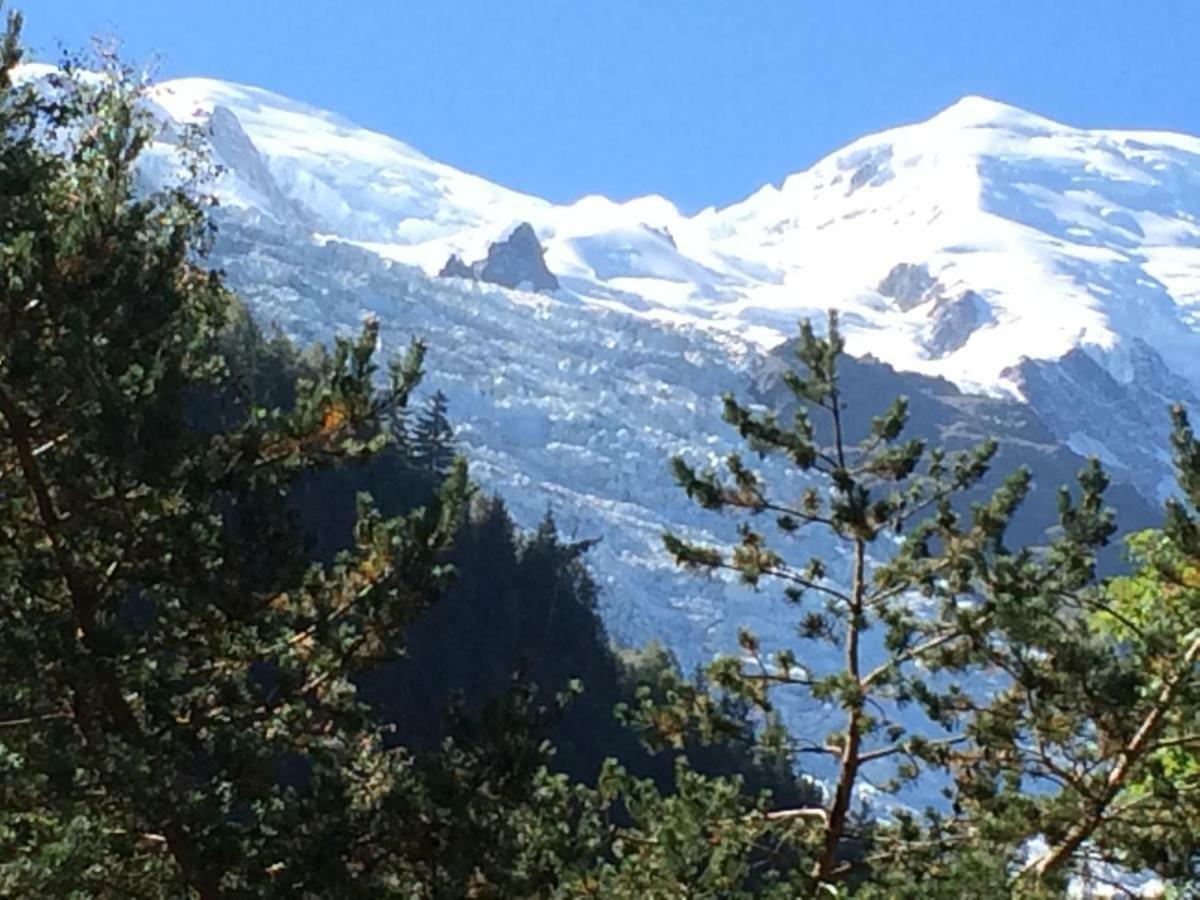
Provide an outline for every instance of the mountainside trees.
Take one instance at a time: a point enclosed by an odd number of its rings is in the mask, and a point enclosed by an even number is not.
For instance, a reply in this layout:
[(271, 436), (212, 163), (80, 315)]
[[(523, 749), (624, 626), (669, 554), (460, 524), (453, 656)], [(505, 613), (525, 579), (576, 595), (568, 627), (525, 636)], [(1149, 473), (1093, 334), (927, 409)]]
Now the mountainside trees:
[[(940, 451), (927, 451), (920, 440), (900, 441), (907, 411), (901, 400), (873, 422), (869, 438), (853, 447), (841, 425), (844, 400), (837, 381), (837, 361), (844, 348), (832, 315), (827, 338), (818, 338), (806, 322), (796, 351), (805, 373), (793, 373), (786, 382), (801, 405), (791, 423), (780, 423), (772, 413), (755, 413), (726, 397), (726, 417), (755, 452), (784, 454), (798, 469), (816, 476), (800, 498), (775, 496), (737, 453), (727, 457), (728, 481), (711, 472), (698, 472), (679, 457), (672, 461), (677, 480), (705, 508), (745, 510), (751, 517), (769, 517), (783, 540), (798, 543), (811, 528), (826, 529), (845, 546), (850, 572), (832, 574), (819, 558), (791, 564), (750, 522), (740, 526), (740, 542), (727, 552), (666, 535), (666, 546), (680, 564), (701, 569), (734, 571), (749, 585), (779, 580), (786, 601), (797, 604), (800, 638), (833, 644), (845, 660), (840, 670), (820, 673), (804, 663), (804, 653), (787, 648), (766, 651), (748, 630), (740, 638), (745, 661), (730, 657), (709, 670), (714, 683), (771, 711), (769, 692), (774, 687), (796, 687), (843, 710), (843, 726), (826, 736), (799, 744), (795, 750), (832, 756), (837, 771), (832, 796), (820, 816), (812, 816), (811, 863), (814, 885), (833, 884), (845, 868), (840, 851), (854, 835), (853, 808), (873, 764), (898, 761), (890, 777), (893, 790), (919, 776), (924, 766), (943, 764), (949, 748), (963, 740), (960, 724), (962, 686), (954, 679), (939, 685), (925, 675), (927, 667), (960, 676), (972, 665), (971, 643), (986, 627), (987, 608), (966, 601), (977, 570), (1006, 552), (1002, 542), (1005, 525), (1029, 485), (1026, 474), (1015, 475), (968, 524), (951, 511), (952, 496), (973, 486), (985, 472), (995, 446), (987, 443), (948, 462)], [(936, 739), (913, 729), (895, 711), (913, 703), (923, 708)], [(892, 560), (872, 563), (885, 554), (870, 548), (888, 535), (905, 536)], [(809, 409), (828, 417), (822, 440)], [(920, 613), (910, 600), (915, 591), (927, 599)], [(871, 629), (884, 631), (876, 646), (867, 645)]]
[(448, 416), (448, 400), (441, 391), (435, 391), (419, 412), (407, 437), (407, 445), (410, 456), (418, 468), (431, 472), (444, 472), (448, 470), (454, 457), (453, 432)]
[[(697, 847), (683, 859), (622, 851), (640, 839), (639, 809), (663, 830), (662, 805), (693, 808), (709, 781), (681, 770), (678, 802), (606, 762), (597, 789), (554, 774), (544, 735), (557, 721), (551, 696), (538, 700), (521, 684), (447, 724), (428, 752), (412, 752), (358, 688), (404, 653), (411, 626), (449, 583), (468, 493), (464, 466), (448, 459), (444, 404), (431, 406), (429, 452), (387, 447), (389, 422), (401, 421), (422, 367), (421, 345), (380, 373), (374, 360), (375, 326), (322, 352), (298, 354), (282, 340), (263, 342), (217, 274), (204, 268), (208, 215), (186, 184), (151, 193), (138, 190), (137, 166), (154, 134), (129, 74), (114, 67), (92, 74), (59, 73), (33, 86), (13, 82), (20, 51), (13, 18), (0, 69), (0, 499), (0, 893), (17, 896), (205, 897), (565, 896), (659, 870), (686, 884), (708, 855)], [(549, 522), (515, 555), (511, 599), (550, 597), (550, 610), (531, 601), (525, 623), (519, 601), (492, 610), (497, 627), (517, 626), (515, 640), (484, 648), (490, 680), (508, 684), (508, 656), (531, 627), (548, 639), (563, 619), (609, 679), (622, 677), (603, 648), (578, 547), (559, 543)], [(478, 591), (504, 584), (505, 544), (516, 552), (511, 523), (499, 508), (479, 522), (491, 561), (457, 554), (480, 572)], [(441, 638), (442, 646), (490, 637), (470, 619)], [(363, 495), (351, 512), (345, 503), (362, 478), (387, 501), (387, 515)], [(535, 659), (551, 684), (577, 664)], [(733, 779), (720, 803), (749, 811)], [(577, 765), (599, 766), (597, 740)], [(730, 853), (727, 866), (740, 872), (747, 860)]]

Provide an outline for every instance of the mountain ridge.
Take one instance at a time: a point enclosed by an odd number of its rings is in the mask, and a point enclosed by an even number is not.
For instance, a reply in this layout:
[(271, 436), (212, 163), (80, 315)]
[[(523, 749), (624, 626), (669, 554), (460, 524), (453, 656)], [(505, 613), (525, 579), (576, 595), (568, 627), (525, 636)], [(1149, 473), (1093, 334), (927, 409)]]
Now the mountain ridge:
[[(831, 305), (843, 309), (851, 351), (874, 354), (900, 369), (947, 377), (966, 390), (1020, 394), (1019, 382), (1004, 375), (1022, 359), (1057, 359), (1079, 345), (1103, 352), (1097, 359), (1120, 378), (1119, 347), (1126, 332), (1174, 357), (1170, 365), (1196, 380), (1194, 322), (1200, 287), (1200, 138), (1155, 132), (1076, 129), (980, 96), (967, 96), (926, 121), (869, 135), (733, 205), (684, 216), (668, 199), (652, 195), (620, 203), (593, 195), (559, 206), (436, 162), (408, 145), (268, 92), (202, 79), (183, 79), (154, 87), (154, 97), (174, 120), (213, 120), (216, 109), (228, 109), (318, 236), (357, 244), (384, 257), (435, 273), (450, 255), (476, 259), (520, 222), (530, 222), (547, 249), (547, 263), (570, 295), (590, 304), (619, 308), (663, 322), (686, 322), (734, 334), (768, 348), (786, 338), (795, 319)], [(925, 265), (954, 291), (973, 291), (989, 309), (954, 352), (930, 353), (925, 315), (889, 308), (873, 289), (896, 264)], [(270, 214), (243, 185), (237, 162), (221, 191), (228, 206)], [(1107, 299), (1116, 290), (1125, 291), (1120, 303)]]
[[(1200, 138), (1174, 133), (1074, 128), (989, 98), (969, 94), (925, 121), (868, 135), (736, 203), (685, 216), (666, 198), (652, 195), (621, 203), (594, 194), (560, 205), (502, 187), (432, 159), (404, 143), (263, 90), (203, 79), (183, 79), (151, 88), (166, 131), (184, 121), (207, 128), (226, 173), (213, 185), (229, 219), (293, 231), (296, 240), (352, 244), (388, 262), (436, 274), (451, 256), (478, 260), (522, 222), (532, 225), (564, 301), (639, 317), (667, 327), (708, 330), (733, 358), (766, 352), (792, 335), (796, 321), (838, 309), (850, 353), (874, 356), (897, 370), (947, 379), (962, 390), (1031, 402), (1030, 385), (1036, 385), (1042, 416), (1060, 441), (1082, 454), (1095, 454), (1149, 497), (1161, 498), (1171, 487), (1169, 460), (1080, 420), (1070, 379), (1047, 377), (1048, 367), (1078, 372), (1081, 353), (1120, 408), (1154, 410), (1145, 442), (1165, 446), (1168, 400), (1200, 396)], [(883, 291), (894, 271), (923, 272), (925, 291), (901, 301)]]

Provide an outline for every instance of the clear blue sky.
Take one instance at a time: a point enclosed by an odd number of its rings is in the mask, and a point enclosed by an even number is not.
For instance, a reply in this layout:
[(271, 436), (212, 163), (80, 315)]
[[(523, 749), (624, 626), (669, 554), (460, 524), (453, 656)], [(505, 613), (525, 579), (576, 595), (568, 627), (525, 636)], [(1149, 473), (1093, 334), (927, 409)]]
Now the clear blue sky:
[(96, 32), (120, 36), (131, 60), (159, 54), (161, 76), (204, 75), (262, 86), (325, 108), (407, 141), (435, 158), (558, 202), (597, 192), (618, 198), (661, 192), (687, 210), (733, 202), (863, 134), (927, 117), (966, 93), (979, 93), (1077, 125), (1160, 128), (1200, 133), (1200, 0), (636, 0), (86, 0), (9, 0), (27, 13), (27, 37), (43, 58), (56, 58), (59, 41), (78, 49)]

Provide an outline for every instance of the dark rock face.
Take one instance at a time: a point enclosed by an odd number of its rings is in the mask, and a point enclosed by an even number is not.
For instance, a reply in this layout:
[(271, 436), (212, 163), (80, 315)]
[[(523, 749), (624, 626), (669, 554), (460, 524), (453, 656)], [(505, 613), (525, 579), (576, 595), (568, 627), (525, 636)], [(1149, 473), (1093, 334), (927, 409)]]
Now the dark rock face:
[(853, 169), (846, 196), (850, 195), (864, 186), (877, 187), (890, 181), (894, 176), (891, 164), (893, 155), (892, 145), (882, 145), (853, 153), (839, 160), (839, 168), (844, 170)]
[(535, 290), (556, 290), (559, 286), (557, 279), (547, 268), (544, 261), (544, 251), (532, 227), (527, 223), (522, 223), (503, 241), (491, 245), (479, 273), (482, 280), (513, 288), (527, 283)]
[(1178, 402), (1193, 410), (1200, 409), (1200, 399), (1187, 383), (1173, 374), (1153, 348), (1136, 338), (1128, 348), (1129, 378), (1124, 382), (1118, 381), (1086, 351), (1077, 347), (1056, 361), (1024, 360), (1013, 372), (1030, 404), (1062, 442), (1087, 435), (1088, 452), (1099, 456), (1109, 473), (1116, 479), (1134, 484), (1146, 497), (1155, 498), (1174, 490), (1173, 474), (1163, 448), (1169, 447), (1171, 429), (1170, 406)]
[(929, 273), (927, 266), (923, 264), (900, 263), (893, 267), (876, 288), (878, 293), (890, 299), (903, 313), (927, 305), (928, 322), (923, 328), (923, 344), (928, 358), (937, 359), (954, 352), (964, 346), (977, 329), (994, 321), (987, 301), (974, 291), (967, 290), (955, 295), (947, 294), (947, 287)]
[(472, 268), (465, 263), (459, 255), (453, 253), (438, 273), (438, 277), (447, 277), (474, 278), (476, 277), (475, 273)]
[(485, 259), (468, 264), (456, 255), (452, 255), (439, 272), (439, 277), (462, 277), (496, 284), (510, 288), (526, 287), (536, 291), (552, 291), (558, 289), (560, 283), (544, 262), (544, 251), (531, 225), (521, 222), (506, 239), (490, 245)]
[[(1081, 352), (1056, 363), (1029, 363), (1024, 368), (1026, 390), (1034, 403), (1026, 404), (1011, 399), (965, 394), (947, 380), (898, 371), (873, 358), (843, 358), (838, 374), (847, 400), (842, 421), (852, 442), (868, 436), (872, 417), (881, 414), (894, 397), (902, 394), (908, 398), (909, 420), (906, 437), (920, 437), (954, 452), (972, 447), (990, 436), (998, 440), (998, 456), (981, 485), (964, 496), (958, 509), (966, 515), (970, 502), (985, 500), (1007, 474), (1024, 465), (1034, 473), (1034, 490), (1018, 512), (1007, 538), (1010, 546), (1044, 543), (1046, 530), (1058, 522), (1057, 487), (1072, 484), (1086, 460), (1067, 446), (1065, 432), (1081, 427), (1078, 417), (1098, 414), (1111, 423), (1114, 432), (1130, 426), (1148, 428), (1150, 419), (1169, 425), (1164, 405), (1149, 404), (1150, 411), (1135, 419), (1124, 397), (1115, 398), (1114, 408), (1099, 410), (1080, 406), (1080, 395), (1112, 396), (1118, 386), (1111, 384), (1085, 386), (1085, 379), (1106, 378), (1106, 374)], [(1107, 494), (1107, 502), (1118, 510), (1118, 523), (1125, 534), (1162, 520), (1152, 494), (1129, 471), (1105, 459), (1105, 466), (1117, 479)], [(779, 375), (794, 364), (794, 340), (771, 351), (771, 360), (760, 377), (754, 399), (779, 412), (781, 420), (787, 421), (796, 405), (794, 397)], [(1100, 556), (1105, 572), (1117, 571), (1121, 564), (1121, 543), (1115, 540)], [(1046, 412), (1055, 401), (1077, 417), (1075, 421), (1047, 421)], [(1166, 445), (1158, 437), (1146, 442), (1148, 449)], [(818, 434), (827, 439), (829, 431), (818, 428)]]
[[(220, 163), (260, 195), (259, 207), (261, 211), (283, 225), (297, 225), (304, 229), (311, 227), (309, 218), (302, 209), (282, 192), (261, 155), (245, 131), (236, 115), (226, 106), (216, 105), (208, 119), (206, 131), (216, 157)], [(258, 213), (239, 213), (244, 218), (254, 218)]]

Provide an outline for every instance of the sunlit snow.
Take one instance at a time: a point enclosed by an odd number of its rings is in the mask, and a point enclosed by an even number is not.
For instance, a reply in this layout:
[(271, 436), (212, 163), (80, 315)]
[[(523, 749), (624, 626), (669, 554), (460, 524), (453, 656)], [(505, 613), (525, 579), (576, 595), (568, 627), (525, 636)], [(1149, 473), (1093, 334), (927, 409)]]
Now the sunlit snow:
[[(796, 613), (773, 592), (758, 593), (676, 572), (659, 545), (664, 527), (714, 539), (731, 537), (733, 523), (695, 509), (670, 482), (666, 460), (677, 451), (708, 461), (734, 447), (720, 417), (719, 394), (750, 392), (768, 349), (793, 333), (798, 318), (840, 309), (851, 352), (952, 381), (965, 389), (1022, 398), (1064, 445), (1098, 456), (1150, 498), (1170, 489), (1166, 403), (1200, 395), (1200, 140), (1178, 134), (1077, 130), (984, 98), (968, 97), (924, 123), (869, 136), (733, 206), (686, 215), (660, 196), (619, 203), (593, 195), (562, 206), (500, 187), (335, 116), (264, 91), (200, 78), (158, 84), (152, 94), (166, 120), (202, 124), (225, 171), (215, 186), (223, 211), (217, 259), (257, 316), (307, 341), (356, 328), (364, 314), (381, 318), (384, 350), (400, 349), (414, 333), (430, 342), (430, 386), (446, 391), (476, 478), (504, 495), (524, 525), (551, 508), (569, 536), (602, 539), (589, 557), (604, 586), (603, 608), (610, 631), (624, 643), (663, 639), (689, 668), (735, 646), (735, 628), (750, 623), (768, 646), (793, 645)], [(452, 252), (474, 260), (521, 221), (534, 226), (562, 288), (552, 295), (530, 294), (435, 275)], [(831, 712), (798, 701), (787, 708), (794, 723), (816, 722)], [(804, 481), (784, 467), (766, 462), (770, 479), (796, 493)], [(801, 553), (839, 559), (839, 546), (808, 542)], [(170, 154), (168, 127), (154, 159)]]

